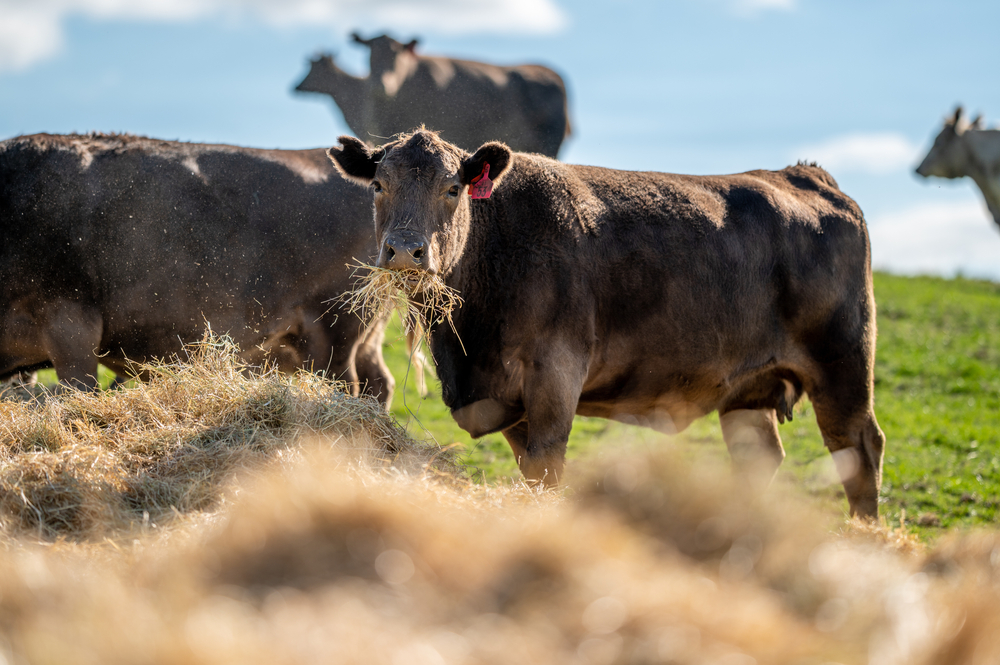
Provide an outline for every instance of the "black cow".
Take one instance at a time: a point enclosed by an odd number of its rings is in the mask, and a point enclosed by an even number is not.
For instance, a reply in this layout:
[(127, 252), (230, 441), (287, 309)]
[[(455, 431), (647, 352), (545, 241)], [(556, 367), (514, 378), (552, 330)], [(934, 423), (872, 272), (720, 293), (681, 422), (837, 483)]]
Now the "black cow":
[(323, 150), (284, 151), (174, 142), (127, 135), (38, 135), (0, 141), (0, 379), (52, 365), (63, 383), (94, 387), (98, 360), (117, 372), (128, 372), (127, 362), (168, 356), (201, 337), (207, 322), (217, 333), (229, 333), (254, 364), (269, 354), (283, 371), (307, 367), (353, 382), (388, 403), (394, 382), (381, 357), (382, 326), (377, 326), (365, 337), (356, 317), (343, 315), (327, 301), (349, 289), (352, 257), (363, 261), (375, 252), (369, 197), (336, 176)]
[(825, 442), (836, 461), (853, 514), (877, 516), (884, 441), (873, 410), (873, 370), (876, 333), (868, 235), (860, 209), (823, 169), (806, 165), (726, 176), (696, 176), (631, 172), (565, 164), (537, 155), (514, 153), (502, 143), (488, 142), (471, 155), (428, 131), (418, 131), (375, 149), (349, 136), (329, 153), (344, 176), (373, 190), (381, 267), (436, 272), (466, 300), (453, 316), (456, 333), (444, 323), (431, 330), (431, 345), (446, 402), (458, 424), (474, 436), (502, 430), (527, 478), (549, 483), (559, 480), (574, 414), (615, 418), (675, 433), (699, 416), (719, 410), (724, 438), (737, 465), (765, 469), (768, 481), (784, 456), (777, 427), (803, 392), (810, 395)]
[(341, 70), (328, 54), (312, 60), (309, 73), (296, 87), (296, 91), (329, 94), (340, 108), (349, 127), (359, 136), (388, 137), (422, 124), (441, 131), (443, 138), (471, 149), (490, 139), (501, 139), (518, 150), (556, 156), (563, 141), (570, 133), (566, 89), (562, 79), (555, 71), (540, 65), (500, 66), (486, 63), (419, 54), (416, 50), (417, 40), (403, 44), (386, 35), (366, 40), (355, 34), (353, 40), (371, 49), (370, 72), (367, 77), (355, 77)]

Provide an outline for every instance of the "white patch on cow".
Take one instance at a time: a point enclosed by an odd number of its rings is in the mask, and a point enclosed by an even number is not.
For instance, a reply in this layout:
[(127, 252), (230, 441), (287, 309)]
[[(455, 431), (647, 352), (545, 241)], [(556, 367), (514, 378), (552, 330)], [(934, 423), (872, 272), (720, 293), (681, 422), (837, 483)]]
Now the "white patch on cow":
[(858, 472), (860, 468), (860, 458), (858, 452), (852, 448), (846, 448), (841, 450), (833, 451), (831, 454), (838, 476), (842, 483), (852, 479)]
[(195, 175), (195, 176), (203, 179), (197, 160), (195, 156), (191, 155), (186, 157), (182, 160), (181, 164)]
[[(462, 0), (410, 0), (404, 3), (393, 0), (371, 0), (361, 3), (350, 0), (260, 0), (244, 3), (227, 0), (31, 0), (0, 0), (0, 70), (23, 70), (57, 54), (64, 44), (63, 25), (69, 16), (80, 16), (99, 21), (116, 21), (123, 20), (178, 23), (214, 17), (239, 18), (248, 17), (273, 26), (325, 26), (341, 31), (345, 25), (377, 25), (389, 32), (413, 34), (423, 31), (454, 34), (483, 33), (548, 34), (562, 30), (569, 23), (566, 14), (553, 0), (494, 0), (485, 12), (479, 4)], [(778, 2), (783, 0), (752, 0)]]
[(984, 204), (970, 186), (967, 200), (955, 203), (934, 203), (915, 205), (898, 211), (869, 217), (868, 224), (872, 250), (873, 268), (903, 274), (933, 274), (951, 277), (957, 274), (968, 276), (1000, 280), (1000, 234)]
[(911, 169), (921, 155), (921, 147), (901, 134), (890, 132), (882, 133), (851, 133), (833, 137), (821, 142), (798, 147), (789, 156), (791, 161), (802, 160), (816, 163), (836, 176), (840, 173), (855, 172), (874, 174), (882, 174)]
[(81, 170), (85, 171), (88, 170), (92, 163), (93, 163), (94, 157), (93, 153), (85, 146), (79, 146), (80, 152)]
[(329, 179), (329, 173), (315, 168), (303, 168), (296, 171), (306, 184), (319, 184), (325, 182)]

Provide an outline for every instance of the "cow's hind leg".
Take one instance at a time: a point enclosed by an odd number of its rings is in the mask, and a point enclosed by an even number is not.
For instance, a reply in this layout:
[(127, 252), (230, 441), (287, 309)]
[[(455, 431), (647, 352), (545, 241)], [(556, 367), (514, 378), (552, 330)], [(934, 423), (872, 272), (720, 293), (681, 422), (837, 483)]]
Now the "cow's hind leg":
[(720, 414), (720, 422), (724, 439), (729, 450), (734, 470), (743, 478), (749, 481), (754, 490), (763, 490), (770, 484), (785, 456), (778, 430), (777, 415), (774, 408), (747, 409), (749, 408), (728, 410)]
[(871, 373), (862, 353), (854, 357), (824, 366), (820, 382), (808, 392), (816, 413), (817, 421), (825, 443), (833, 458), (848, 499), (851, 514), (866, 517), (877, 517), (885, 438), (877, 422), (873, 409)]

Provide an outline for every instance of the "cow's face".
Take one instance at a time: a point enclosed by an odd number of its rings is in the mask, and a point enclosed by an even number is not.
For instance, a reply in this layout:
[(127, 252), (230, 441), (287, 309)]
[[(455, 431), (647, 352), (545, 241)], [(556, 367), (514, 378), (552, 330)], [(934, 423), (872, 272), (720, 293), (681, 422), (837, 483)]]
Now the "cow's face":
[(959, 178), (965, 176), (969, 171), (968, 156), (964, 143), (964, 134), (970, 127), (977, 128), (981, 119), (976, 119), (971, 125), (962, 118), (962, 110), (960, 106), (953, 116), (947, 120), (926, 157), (916, 169), (917, 174), (926, 177), (932, 176), (947, 178)]
[(372, 149), (354, 137), (340, 137), (341, 147), (330, 148), (329, 154), (339, 172), (348, 179), (370, 187), (374, 197), (376, 234), (380, 244), (377, 266), (397, 270), (420, 270), (448, 277), (461, 259), (470, 231), (470, 204), (468, 186), (488, 168), (488, 176), (496, 186), (510, 163), (512, 153), (506, 145), (496, 142), (486, 143), (473, 155), (441, 139), (433, 131), (419, 130), (380, 148)]
[(385, 73), (393, 71), (397, 68), (397, 59), (401, 57), (408, 58), (414, 55), (418, 40), (414, 39), (405, 44), (398, 41), (387, 35), (383, 35), (369, 39), (363, 39), (356, 33), (352, 33), (353, 41), (371, 48), (370, 65), (371, 76), (378, 77)]
[(331, 73), (336, 69), (332, 55), (328, 54), (322, 54), (310, 61), (310, 70), (304, 79), (296, 86), (295, 90), (305, 92), (323, 92), (328, 89), (327, 85)]

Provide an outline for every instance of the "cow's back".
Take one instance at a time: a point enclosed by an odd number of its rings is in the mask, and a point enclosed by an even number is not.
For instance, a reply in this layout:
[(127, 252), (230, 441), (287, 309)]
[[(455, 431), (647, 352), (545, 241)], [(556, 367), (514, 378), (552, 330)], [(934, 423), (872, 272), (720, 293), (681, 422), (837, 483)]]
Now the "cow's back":
[[(581, 344), (593, 348), (588, 381), (581, 399), (581, 413), (609, 416), (599, 408), (587, 412), (588, 400), (600, 405), (607, 395), (614, 395), (614, 408), (641, 412), (649, 402), (675, 392), (677, 398), (696, 402), (702, 413), (716, 408), (741, 372), (805, 354), (811, 339), (819, 340), (815, 356), (833, 359), (844, 350), (828, 345), (839, 339), (846, 349), (874, 332), (867, 231), (859, 208), (821, 168), (801, 165), (774, 172), (757, 171), (729, 176), (695, 176), (629, 172), (563, 164), (540, 157), (516, 154), (515, 163), (493, 194), (502, 213), (494, 218), (493, 231), (476, 238), (472, 253), (483, 253), (481, 268), (466, 268), (476, 283), (490, 282), (490, 303), (467, 304), (469, 319), (460, 321), (461, 335), (495, 340), (494, 348), (515, 348), (530, 344), (530, 339), (570, 325)], [(473, 395), (477, 379), (469, 374), (449, 389)], [(477, 357), (471, 364), (504, 373), (495, 360)], [(502, 265), (490, 258), (495, 256), (511, 257)]]
[(421, 124), (441, 132), (442, 137), (468, 150), (474, 150), (487, 141), (502, 140), (516, 150), (540, 153), (554, 157), (567, 134), (569, 125), (565, 86), (559, 74), (538, 64), (507, 67), (478, 62), (420, 55), (415, 71), (392, 97), (377, 101), (373, 110), (381, 119), (377, 124), (387, 135), (410, 130)]

